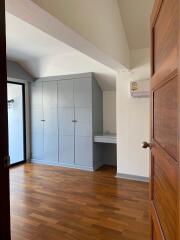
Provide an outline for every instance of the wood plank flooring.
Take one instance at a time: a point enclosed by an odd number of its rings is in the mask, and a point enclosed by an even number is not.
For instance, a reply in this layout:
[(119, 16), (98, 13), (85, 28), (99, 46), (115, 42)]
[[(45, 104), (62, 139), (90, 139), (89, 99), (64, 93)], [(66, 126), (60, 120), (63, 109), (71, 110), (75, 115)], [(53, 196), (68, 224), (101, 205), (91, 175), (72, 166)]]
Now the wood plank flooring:
[(104, 167), (100, 170), (94, 173), (57, 167), (46, 166), (40, 165), (27, 164), (10, 169), (11, 191), (11, 212), (12, 240), (149, 240), (148, 196), (148, 184), (144, 183), (117, 179), (115, 176), (115, 169), (110, 167)]

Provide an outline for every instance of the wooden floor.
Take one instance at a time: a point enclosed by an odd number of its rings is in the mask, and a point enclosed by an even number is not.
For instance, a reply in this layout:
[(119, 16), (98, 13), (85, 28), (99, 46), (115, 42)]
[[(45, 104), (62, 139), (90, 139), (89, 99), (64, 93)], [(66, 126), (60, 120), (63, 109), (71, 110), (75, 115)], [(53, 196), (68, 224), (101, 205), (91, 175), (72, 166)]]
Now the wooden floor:
[(11, 181), (11, 213), (12, 235), (12, 240), (149, 240), (148, 204), (148, 185), (144, 183), (115, 179), (115, 171), (113, 168), (105, 167), (94, 173), (57, 167), (27, 164), (22, 166), (10, 169)]

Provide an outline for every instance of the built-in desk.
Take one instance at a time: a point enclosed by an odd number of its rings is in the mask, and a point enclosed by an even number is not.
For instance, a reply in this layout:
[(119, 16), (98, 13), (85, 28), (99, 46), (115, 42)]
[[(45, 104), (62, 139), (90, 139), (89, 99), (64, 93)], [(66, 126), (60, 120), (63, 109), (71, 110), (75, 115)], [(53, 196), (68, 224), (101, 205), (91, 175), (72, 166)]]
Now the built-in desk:
[(117, 150), (116, 145), (117, 141), (116, 139), (116, 135), (97, 135), (95, 136), (94, 137), (94, 143), (96, 150), (97, 148), (98, 155), (96, 155), (96, 159), (97, 161), (102, 163), (102, 165), (107, 165), (116, 166), (117, 164)]
[(116, 144), (117, 143), (116, 139), (116, 135), (96, 135), (98, 136), (94, 136), (94, 142), (101, 143), (105, 143)]

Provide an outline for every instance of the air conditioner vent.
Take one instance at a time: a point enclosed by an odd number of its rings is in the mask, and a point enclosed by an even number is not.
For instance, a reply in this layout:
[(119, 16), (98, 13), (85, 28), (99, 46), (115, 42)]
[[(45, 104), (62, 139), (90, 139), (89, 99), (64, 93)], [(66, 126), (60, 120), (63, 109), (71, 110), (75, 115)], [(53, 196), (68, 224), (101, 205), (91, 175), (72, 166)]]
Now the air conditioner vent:
[(130, 92), (132, 97), (139, 98), (146, 98), (150, 97), (150, 81), (148, 80), (141, 80), (137, 81), (132, 81), (130, 84)]

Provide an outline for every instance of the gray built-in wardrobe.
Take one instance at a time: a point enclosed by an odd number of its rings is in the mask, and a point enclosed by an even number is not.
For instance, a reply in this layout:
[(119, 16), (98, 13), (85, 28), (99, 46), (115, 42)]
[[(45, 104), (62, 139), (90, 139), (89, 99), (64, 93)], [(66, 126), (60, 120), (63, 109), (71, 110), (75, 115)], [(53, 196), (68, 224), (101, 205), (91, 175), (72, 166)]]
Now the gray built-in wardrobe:
[(103, 96), (102, 91), (98, 83), (91, 72), (85, 74), (81, 74), (65, 76), (42, 78), (32, 83), (31, 88), (31, 145), (32, 161), (55, 165), (91, 170), (95, 170), (101, 166), (102, 164), (99, 159), (99, 150), (93, 142), (94, 135), (102, 134), (103, 130)]

